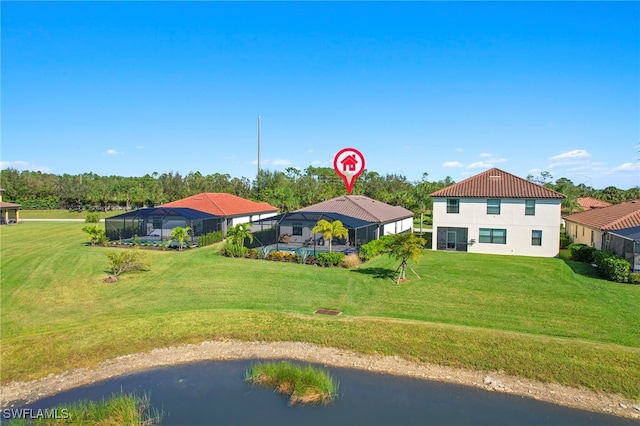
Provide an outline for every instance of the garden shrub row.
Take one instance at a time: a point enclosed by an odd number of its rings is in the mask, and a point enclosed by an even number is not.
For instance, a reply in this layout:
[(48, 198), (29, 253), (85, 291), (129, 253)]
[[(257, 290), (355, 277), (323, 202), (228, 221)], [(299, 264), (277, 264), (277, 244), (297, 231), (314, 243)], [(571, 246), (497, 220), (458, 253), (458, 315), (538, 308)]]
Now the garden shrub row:
[(590, 246), (583, 244), (571, 244), (569, 247), (571, 251), (571, 256), (573, 260), (594, 264), (605, 279), (617, 282), (622, 282), (640, 283), (640, 274), (634, 273), (630, 273), (630, 263), (623, 258), (609, 251), (603, 250), (598, 250)]
[(223, 241), (223, 236), (221, 231), (217, 231), (215, 232), (208, 233), (204, 235), (203, 235), (198, 238), (198, 246), (200, 247), (209, 245)]
[(377, 240), (373, 240), (361, 246), (359, 250), (360, 259), (364, 262), (366, 262), (383, 253), (384, 253), (389, 242), (392, 241), (392, 237), (388, 236), (383, 236)]

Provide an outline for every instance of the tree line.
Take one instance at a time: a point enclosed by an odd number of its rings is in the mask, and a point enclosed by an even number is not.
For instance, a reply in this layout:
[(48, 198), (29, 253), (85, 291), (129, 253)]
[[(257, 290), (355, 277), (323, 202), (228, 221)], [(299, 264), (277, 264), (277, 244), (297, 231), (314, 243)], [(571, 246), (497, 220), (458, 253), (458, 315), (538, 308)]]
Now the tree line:
[[(283, 171), (261, 170), (255, 180), (251, 180), (218, 173), (203, 175), (199, 172), (191, 172), (183, 176), (175, 172), (147, 174), (141, 177), (103, 176), (92, 173), (58, 175), (36, 171), (21, 171), (11, 168), (0, 170), (0, 185), (4, 190), (4, 200), (20, 204), (23, 209), (57, 209), (106, 211), (115, 209), (130, 210), (135, 208), (156, 206), (203, 192), (222, 192), (257, 201), (264, 201), (276, 207), (284, 213), (345, 194), (344, 183), (331, 167), (310, 167), (303, 170), (288, 168)], [(405, 176), (398, 174), (382, 175), (374, 171), (366, 170), (355, 182), (352, 194), (366, 196), (393, 205), (403, 206), (419, 214), (432, 210), (431, 193), (455, 183), (450, 177), (440, 180), (431, 180), (426, 172), (419, 181), (409, 181)], [(595, 189), (584, 184), (575, 185), (572, 181), (564, 177), (554, 181), (550, 173), (544, 171), (538, 176), (526, 176), (529, 180), (560, 192), (566, 195), (565, 208), (572, 208), (577, 197), (588, 196), (614, 203), (640, 198), (640, 186), (625, 190), (610, 186), (603, 189)]]

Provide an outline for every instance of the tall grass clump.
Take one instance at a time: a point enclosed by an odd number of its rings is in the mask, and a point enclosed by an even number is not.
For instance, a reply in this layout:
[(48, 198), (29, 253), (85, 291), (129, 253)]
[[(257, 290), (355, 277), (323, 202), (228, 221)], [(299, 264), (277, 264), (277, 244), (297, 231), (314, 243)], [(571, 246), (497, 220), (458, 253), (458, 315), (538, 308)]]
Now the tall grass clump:
[(309, 365), (305, 367), (285, 361), (280, 362), (267, 362), (255, 364), (245, 372), (245, 380), (253, 384), (272, 388), (280, 394), (290, 395), (289, 405), (302, 404), (320, 404), (325, 405), (329, 403), (337, 396), (338, 384), (326, 371)]
[(352, 269), (357, 268), (361, 265), (361, 261), (359, 256), (357, 255), (359, 254), (351, 253), (353, 254), (346, 255), (342, 260), (342, 266), (345, 268)]
[(91, 424), (110, 425), (130, 425), (145, 426), (160, 425), (163, 413), (151, 407), (150, 397), (146, 394), (127, 393), (113, 394), (110, 398), (99, 401), (88, 401), (84, 400), (68, 406), (62, 406), (47, 410), (48, 415), (40, 416), (34, 419), (12, 419), (7, 424), (11, 426), (33, 425), (37, 426), (72, 425), (87, 425)]

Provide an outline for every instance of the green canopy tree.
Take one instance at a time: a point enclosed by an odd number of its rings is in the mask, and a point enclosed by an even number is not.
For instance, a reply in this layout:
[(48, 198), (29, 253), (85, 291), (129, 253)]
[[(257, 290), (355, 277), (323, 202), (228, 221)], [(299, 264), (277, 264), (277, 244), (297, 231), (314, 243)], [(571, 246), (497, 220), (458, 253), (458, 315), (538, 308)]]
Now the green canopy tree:
[(401, 263), (396, 272), (399, 270), (398, 283), (406, 278), (405, 272), (408, 260), (412, 260), (417, 263), (418, 258), (424, 247), (425, 241), (423, 237), (418, 237), (412, 233), (394, 234), (387, 247), (387, 254), (401, 261)]
[(330, 222), (324, 219), (320, 219), (317, 223), (312, 230), (312, 233), (321, 233), (326, 241), (329, 241), (329, 252), (333, 251), (332, 250), (332, 245), (331, 241), (334, 236), (340, 238), (348, 238), (348, 231), (340, 220), (336, 220), (332, 222)]
[(104, 229), (100, 228), (96, 225), (91, 226), (87, 225), (82, 228), (82, 232), (83, 231), (88, 234), (87, 239), (90, 243), (93, 246), (97, 244), (103, 244), (108, 241), (107, 237), (106, 237)]
[(181, 228), (183, 227), (176, 227), (171, 231), (170, 236), (171, 240), (174, 240), (178, 242), (178, 247), (179, 251), (182, 251), (184, 245), (184, 241), (189, 237), (189, 231), (191, 231), (190, 227)]

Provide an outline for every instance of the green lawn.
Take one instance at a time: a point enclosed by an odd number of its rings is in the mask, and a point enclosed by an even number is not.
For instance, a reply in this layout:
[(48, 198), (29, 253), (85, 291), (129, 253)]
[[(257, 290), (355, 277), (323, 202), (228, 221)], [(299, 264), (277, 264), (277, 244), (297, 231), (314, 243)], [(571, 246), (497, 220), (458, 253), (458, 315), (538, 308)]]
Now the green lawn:
[[(105, 253), (116, 248), (85, 247), (81, 223), (30, 223), (0, 228), (2, 285), (1, 294), (2, 381), (31, 379), (72, 368), (91, 366), (107, 358), (161, 346), (221, 338), (252, 340), (299, 340), (369, 353), (390, 354), (447, 365), (505, 372), (530, 378), (616, 393), (640, 400), (640, 286), (616, 284), (598, 279), (588, 267), (565, 260), (426, 251), (414, 268), (421, 277), (397, 286), (389, 277), (398, 265), (387, 257), (378, 258), (356, 270), (318, 268), (302, 265), (220, 257), (212, 246), (184, 252), (149, 252), (153, 264), (150, 272), (123, 275), (117, 284), (102, 284), (107, 266)], [(311, 313), (321, 307), (344, 311), (341, 317), (322, 317)]]
[[(85, 219), (87, 212), (78, 212), (60, 209), (53, 209), (49, 210), (20, 210), (19, 213), (21, 219)], [(124, 210), (120, 211), (101, 212), (97, 212), (101, 218), (109, 217), (124, 213)]]

